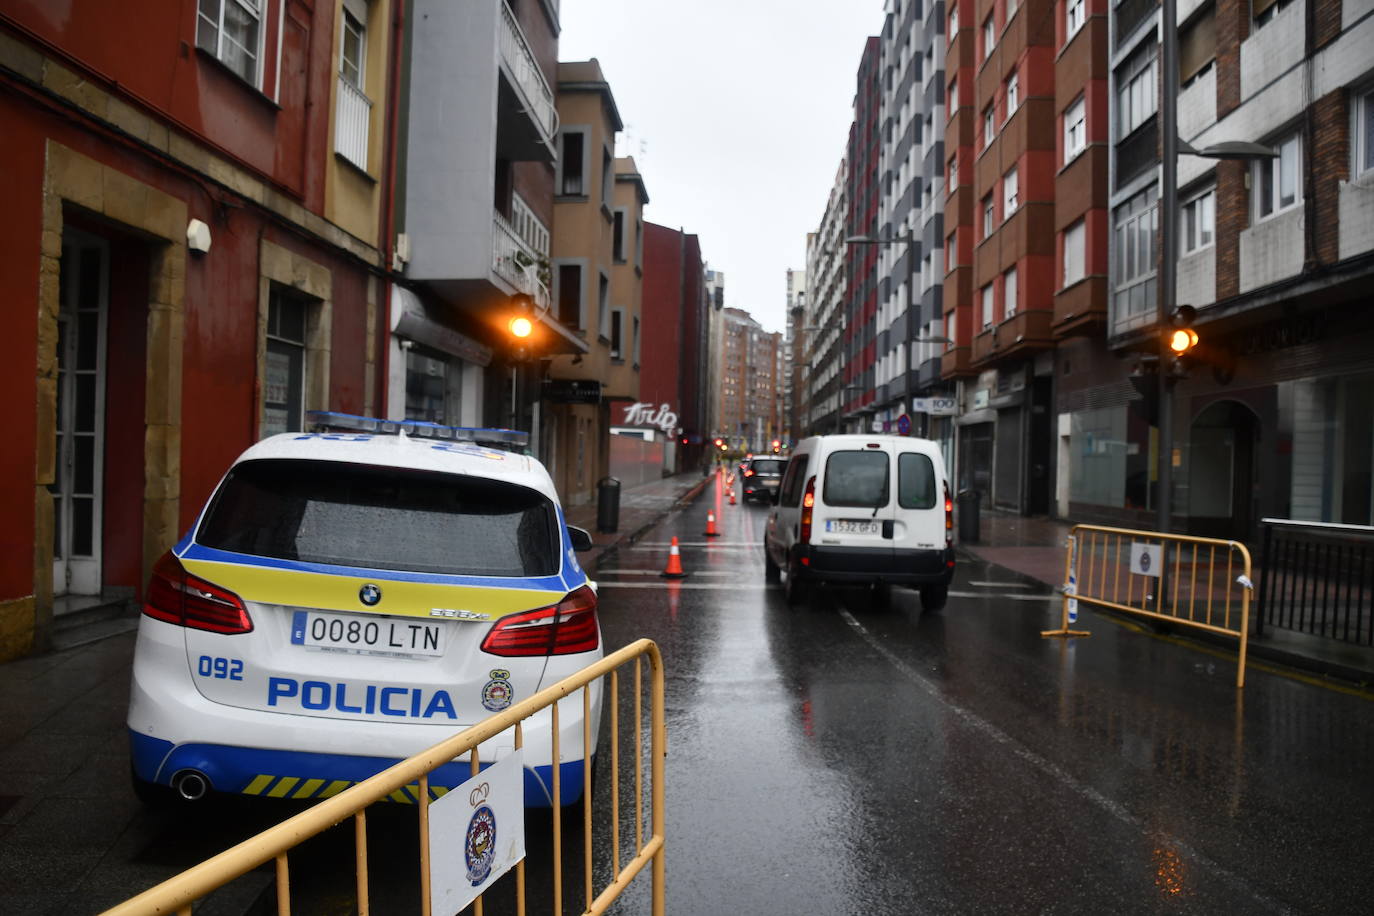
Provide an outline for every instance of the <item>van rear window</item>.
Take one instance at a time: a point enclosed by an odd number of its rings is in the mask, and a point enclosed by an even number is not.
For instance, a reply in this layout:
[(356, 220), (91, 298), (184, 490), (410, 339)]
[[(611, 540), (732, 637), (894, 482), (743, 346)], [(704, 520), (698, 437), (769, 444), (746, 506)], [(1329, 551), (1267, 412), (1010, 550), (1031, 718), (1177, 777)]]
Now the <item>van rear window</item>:
[(781, 475), (784, 468), (784, 462), (780, 459), (755, 459), (751, 465), (751, 469), (757, 474)]
[(901, 508), (912, 509), (929, 509), (936, 507), (936, 481), (934, 467), (928, 455), (917, 453), (902, 453), (898, 459), (898, 503)]
[(853, 450), (833, 452), (826, 463), (823, 497), (825, 504), (834, 507), (850, 507), (875, 508), (887, 505), (889, 501), (889, 460), (886, 452)]
[(554, 505), (546, 496), (529, 488), (504, 482), (441, 473), (323, 461), (259, 460), (235, 465), (218, 492), (196, 537), (201, 545), (236, 553), (294, 561), (391, 570), (484, 576), (519, 577), (557, 574), (559, 552)]

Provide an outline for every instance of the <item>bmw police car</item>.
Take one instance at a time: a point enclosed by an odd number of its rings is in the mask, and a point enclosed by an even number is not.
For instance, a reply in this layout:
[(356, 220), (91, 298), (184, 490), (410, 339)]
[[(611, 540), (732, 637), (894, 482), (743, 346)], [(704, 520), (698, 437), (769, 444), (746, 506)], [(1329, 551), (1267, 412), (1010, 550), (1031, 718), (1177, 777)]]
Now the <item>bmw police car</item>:
[[(328, 797), (597, 661), (602, 653), (595, 588), (573, 553), (591, 546), (587, 532), (567, 527), (552, 481), (538, 460), (488, 444), (525, 435), (497, 430), (468, 430), (327, 414), (309, 415), (324, 432), (279, 434), (250, 447), (232, 465), (188, 534), (156, 563), (148, 584), (135, 653), (128, 724), (135, 791), (147, 801), (174, 795), (195, 800), (210, 791), (302, 799)], [(524, 725), (526, 802), (537, 807), (551, 805), (551, 714), (547, 709)], [(576, 694), (559, 705), (562, 803), (576, 801), (582, 787), (583, 700)], [(466, 760), (445, 765), (429, 776), (436, 794), (468, 778)], [(512, 750), (509, 732), (481, 746), (480, 760), (488, 764)], [(591, 735), (598, 735), (602, 692), (593, 686)]]

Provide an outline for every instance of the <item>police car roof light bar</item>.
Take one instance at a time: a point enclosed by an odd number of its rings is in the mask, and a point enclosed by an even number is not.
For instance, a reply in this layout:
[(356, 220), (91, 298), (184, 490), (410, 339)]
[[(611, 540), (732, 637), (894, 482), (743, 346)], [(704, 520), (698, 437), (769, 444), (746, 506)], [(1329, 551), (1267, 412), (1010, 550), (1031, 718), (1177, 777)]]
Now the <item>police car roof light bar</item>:
[(311, 432), (354, 432), (396, 435), (403, 432), (411, 437), (467, 442), (512, 451), (520, 451), (528, 448), (529, 434), (523, 431), (495, 428), (478, 428), (445, 426), (425, 421), (380, 419), (329, 411), (308, 410), (305, 416)]

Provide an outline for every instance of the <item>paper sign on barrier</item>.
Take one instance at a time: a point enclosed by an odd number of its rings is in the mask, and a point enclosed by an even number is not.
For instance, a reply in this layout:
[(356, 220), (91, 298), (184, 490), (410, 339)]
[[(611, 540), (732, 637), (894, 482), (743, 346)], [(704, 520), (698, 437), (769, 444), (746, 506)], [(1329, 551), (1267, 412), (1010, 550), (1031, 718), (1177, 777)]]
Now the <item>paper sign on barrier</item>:
[(1130, 556), (1130, 568), (1132, 574), (1154, 577), (1160, 577), (1162, 564), (1162, 545), (1139, 542), (1132, 542)]
[(431, 911), (438, 916), (459, 913), (525, 856), (523, 771), (521, 750), (517, 749), (508, 756), (479, 773), (431, 804), (429, 810), (429, 832)]

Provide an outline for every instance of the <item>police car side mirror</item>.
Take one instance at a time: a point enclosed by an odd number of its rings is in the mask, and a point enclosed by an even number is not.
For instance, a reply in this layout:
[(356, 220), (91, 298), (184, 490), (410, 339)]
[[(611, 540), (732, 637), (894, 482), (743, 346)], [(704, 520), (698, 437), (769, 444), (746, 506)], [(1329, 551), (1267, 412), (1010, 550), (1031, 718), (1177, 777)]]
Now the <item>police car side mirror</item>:
[(574, 550), (580, 552), (592, 549), (594, 545), (590, 533), (584, 529), (571, 525), (566, 526), (570, 542)]

